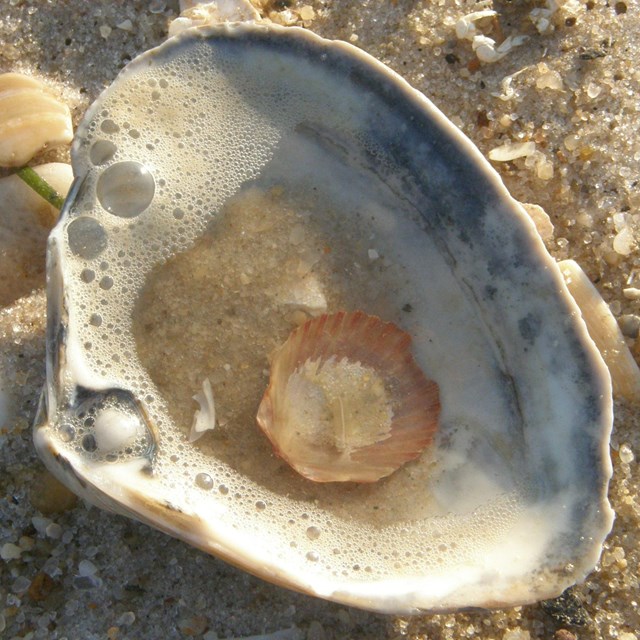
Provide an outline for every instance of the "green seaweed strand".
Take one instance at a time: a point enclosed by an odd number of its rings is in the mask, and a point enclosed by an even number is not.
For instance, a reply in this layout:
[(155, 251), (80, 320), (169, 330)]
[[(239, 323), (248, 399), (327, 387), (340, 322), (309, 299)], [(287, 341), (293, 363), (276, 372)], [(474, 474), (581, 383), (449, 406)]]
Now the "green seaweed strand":
[(64, 202), (64, 198), (47, 182), (30, 167), (23, 167), (15, 173), (20, 178), (32, 189), (54, 207), (59, 211), (62, 207)]

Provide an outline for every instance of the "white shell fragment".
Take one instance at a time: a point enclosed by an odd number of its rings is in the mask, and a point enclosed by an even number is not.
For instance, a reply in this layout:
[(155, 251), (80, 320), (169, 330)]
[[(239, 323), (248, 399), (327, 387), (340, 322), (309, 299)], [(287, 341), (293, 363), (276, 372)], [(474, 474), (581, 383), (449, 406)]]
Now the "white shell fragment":
[(207, 431), (214, 430), (216, 422), (215, 406), (211, 384), (208, 378), (205, 378), (202, 385), (202, 390), (192, 397), (199, 405), (200, 408), (195, 412), (189, 438), (190, 442), (196, 441)]
[(54, 146), (71, 142), (73, 136), (72, 123), (69, 108), (54, 96), (44, 84), (30, 77), (14, 73), (0, 74), (0, 166), (10, 167), (24, 165), (40, 150), (47, 145)]
[(558, 264), (571, 294), (578, 305), (591, 337), (602, 355), (611, 375), (614, 395), (633, 402), (640, 402), (640, 369), (636, 363), (626, 343), (619, 326), (609, 307), (580, 266), (574, 260), (564, 260)]
[(549, 216), (543, 208), (537, 204), (527, 203), (521, 203), (526, 212), (529, 214), (540, 236), (545, 242), (551, 240), (554, 234), (554, 227)]
[(482, 62), (491, 63), (497, 62), (507, 55), (512, 49), (523, 44), (528, 38), (522, 35), (510, 36), (498, 45), (494, 39), (480, 33), (476, 24), (477, 22), (487, 18), (492, 18), (498, 15), (496, 11), (487, 9), (466, 14), (457, 21), (455, 27), (456, 35), (458, 39), (465, 39), (471, 41), (473, 50), (476, 54), (477, 58)]
[(457, 20), (455, 28), (457, 39), (466, 39), (472, 41), (478, 35), (476, 22), (485, 18), (491, 18), (497, 15), (497, 12), (493, 10), (483, 10), (469, 13)]
[[(48, 246), (47, 381), (33, 439), (46, 465), (75, 491), (101, 506), (134, 517), (278, 584), (343, 603), (383, 612), (443, 611), (464, 607), (500, 607), (555, 597), (593, 569), (613, 520), (606, 492), (611, 472), (608, 443), (612, 417), (610, 377), (556, 266), (524, 210), (510, 196), (483, 156), (430, 102), (385, 66), (349, 44), (326, 41), (302, 29), (250, 24), (190, 29), (132, 62), (87, 112), (71, 151), (76, 180)], [(430, 446), (377, 482), (316, 482), (303, 477), (277, 456), (256, 423), (258, 407), (269, 382), (269, 356), (321, 305), (329, 315), (358, 310), (394, 325), (411, 338), (410, 354), (426, 378), (437, 383), (441, 408), (438, 430)], [(191, 443), (195, 394), (205, 423), (216, 428)], [(359, 378), (374, 344), (363, 340), (353, 366)], [(295, 289), (303, 281), (315, 302), (307, 304)]]
[(258, 13), (249, 0), (216, 0), (211, 2), (192, 0), (181, 0), (180, 5), (181, 15), (169, 24), (169, 36), (174, 36), (189, 28), (226, 22), (247, 21), (254, 21), (260, 18)]
[(505, 162), (532, 155), (536, 150), (536, 143), (533, 141), (515, 143), (509, 142), (494, 148), (489, 151), (488, 154), (489, 159), (498, 162)]
[(473, 37), (472, 48), (479, 60), (486, 63), (493, 63), (502, 59), (514, 48), (522, 45), (529, 37), (521, 35), (515, 36), (510, 36), (498, 45), (493, 38), (481, 35)]

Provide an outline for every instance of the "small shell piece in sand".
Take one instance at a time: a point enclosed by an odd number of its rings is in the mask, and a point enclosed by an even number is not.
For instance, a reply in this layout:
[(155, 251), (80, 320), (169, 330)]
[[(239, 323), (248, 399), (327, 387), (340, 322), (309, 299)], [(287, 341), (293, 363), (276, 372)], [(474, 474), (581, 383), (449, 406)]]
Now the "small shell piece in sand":
[(259, 14), (248, 0), (218, 0), (211, 2), (192, 0), (181, 0), (180, 5), (181, 15), (169, 24), (169, 36), (174, 36), (189, 28), (228, 22), (256, 21), (260, 18)]
[(15, 73), (0, 74), (0, 166), (10, 167), (24, 165), (40, 150), (47, 145), (54, 146), (71, 142), (73, 135), (71, 115), (68, 107), (54, 96), (43, 83), (30, 77)]
[(276, 452), (304, 477), (319, 482), (344, 481), (373, 482), (392, 473), (406, 462), (416, 458), (433, 439), (440, 411), (437, 384), (425, 377), (410, 353), (411, 337), (393, 324), (358, 311), (352, 313), (340, 312), (319, 317), (294, 330), (272, 360), (270, 383), (258, 411), (257, 421), (273, 444)]
[(543, 241), (548, 241), (552, 239), (554, 234), (554, 227), (549, 216), (543, 208), (537, 204), (525, 203), (521, 203), (523, 207), (529, 215), (534, 223), (539, 234)]
[(568, 288), (579, 307), (591, 338), (595, 343), (607, 365), (611, 375), (614, 395), (630, 401), (640, 401), (640, 371), (626, 343), (618, 324), (609, 307), (579, 265), (574, 260), (566, 260), (558, 263)]

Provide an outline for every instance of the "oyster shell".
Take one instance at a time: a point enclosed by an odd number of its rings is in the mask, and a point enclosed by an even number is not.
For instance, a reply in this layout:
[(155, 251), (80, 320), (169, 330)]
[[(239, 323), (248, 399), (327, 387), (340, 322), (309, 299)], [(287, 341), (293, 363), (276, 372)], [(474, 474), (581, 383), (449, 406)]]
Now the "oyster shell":
[[(611, 387), (608, 373), (553, 262), (527, 216), (472, 144), (418, 92), (376, 60), (347, 44), (329, 42), (303, 30), (250, 24), (189, 30), (131, 63), (90, 109), (78, 131), (72, 155), (76, 181), (49, 243), (48, 380), (34, 442), (49, 468), (77, 492), (100, 506), (132, 516), (279, 584), (362, 608), (401, 612), (512, 605), (554, 596), (592, 570), (613, 520), (606, 496), (610, 472)], [(274, 455), (253, 421), (266, 381), (267, 354), (308, 316), (308, 307), (293, 308), (285, 291), (310, 282), (329, 311), (360, 308), (398, 325), (412, 337), (414, 358), (427, 377), (439, 384), (442, 411), (434, 446), (390, 476), (372, 484), (315, 483), (300, 477)], [(190, 443), (194, 401), (205, 380), (210, 381), (217, 425)]]

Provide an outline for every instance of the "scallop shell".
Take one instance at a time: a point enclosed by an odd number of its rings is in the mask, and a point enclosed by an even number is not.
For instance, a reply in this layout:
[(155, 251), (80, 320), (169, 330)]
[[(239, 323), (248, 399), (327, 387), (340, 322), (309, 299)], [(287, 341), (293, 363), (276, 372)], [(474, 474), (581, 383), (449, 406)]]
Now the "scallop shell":
[(68, 107), (54, 96), (44, 84), (32, 78), (15, 73), (0, 74), (0, 166), (10, 167), (24, 165), (39, 151), (47, 145), (54, 146), (71, 142), (73, 135), (71, 115)]
[(272, 360), (270, 383), (258, 410), (257, 421), (281, 457), (306, 478), (321, 482), (341, 481), (374, 482), (388, 475), (405, 463), (416, 458), (433, 439), (440, 410), (437, 385), (426, 379), (410, 354), (411, 337), (391, 323), (385, 323), (378, 318), (357, 311), (352, 313), (340, 312), (319, 317), (294, 330)]
[[(381, 63), (346, 43), (328, 42), (304, 30), (262, 25), (231, 25), (187, 31), (131, 63), (87, 112), (72, 149), (75, 183), (49, 245), (48, 376), (34, 442), (49, 468), (77, 492), (99, 505), (137, 518), (276, 583), (336, 601), (378, 611), (412, 612), (515, 605), (555, 596), (593, 569), (613, 520), (606, 492), (611, 472), (608, 443), (612, 417), (610, 378), (558, 270), (529, 219), (475, 147), (424, 97)], [(309, 313), (285, 292), (308, 283), (331, 315), (341, 308), (358, 308), (391, 321), (411, 336), (414, 358), (426, 377), (437, 382), (442, 409), (434, 443), (415, 460), (373, 484), (317, 483), (303, 478), (275, 456), (253, 419), (267, 382), (267, 356)], [(216, 425), (191, 444), (189, 440), (198, 391), (210, 380)], [(113, 426), (114, 438), (96, 438), (95, 425)]]

